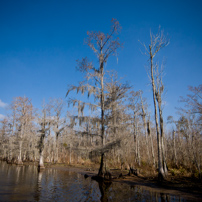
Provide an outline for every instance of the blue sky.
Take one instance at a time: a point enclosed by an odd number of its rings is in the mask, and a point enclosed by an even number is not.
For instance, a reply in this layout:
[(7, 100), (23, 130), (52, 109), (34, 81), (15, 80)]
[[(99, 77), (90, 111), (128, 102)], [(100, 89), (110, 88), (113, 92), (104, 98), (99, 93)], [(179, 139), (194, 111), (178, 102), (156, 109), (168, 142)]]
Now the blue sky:
[(152, 96), (151, 89), (145, 68), (148, 58), (139, 51), (144, 49), (138, 41), (139, 40), (148, 46), (150, 28), (154, 33), (158, 32), (159, 24), (170, 39), (170, 45), (161, 51), (158, 59), (161, 61), (163, 55), (166, 61), (164, 83), (167, 92), (164, 97), (166, 104), (164, 111), (164, 116), (172, 115), (175, 116), (175, 107), (179, 106), (179, 96), (184, 96), (188, 93), (187, 86), (197, 86), (201, 84), (202, 68), (202, 25), (201, 21), (202, 17), (202, 1), (198, 0), (176, 0), (162, 1), (149, 0), (135, 1), (121, 0), (95, 1), (87, 0), (83, 1), (41, 0), (17, 0), (2, 0), (0, 3), (0, 112), (1, 116), (6, 113), (5, 104), (10, 103), (14, 97), (21, 96), (26, 96), (32, 99), (33, 105), (39, 109), (44, 99), (48, 100), (51, 97), (60, 97), (65, 98), (68, 84), (77, 84), (77, 82), (82, 80), (82, 75), (75, 70), (76, 60), (86, 56), (94, 59), (94, 55), (88, 46), (83, 43), (87, 35), (87, 31), (98, 31), (107, 32), (110, 28), (110, 20), (115, 17), (122, 26), (122, 30), (119, 36), (121, 41), (125, 45), (119, 50), (118, 63), (115, 57), (110, 59), (107, 65), (107, 70), (114, 69), (117, 71), (119, 76), (124, 76), (124, 79), (134, 86), (134, 90), (143, 90), (144, 96), (148, 98), (148, 102), (152, 106)]

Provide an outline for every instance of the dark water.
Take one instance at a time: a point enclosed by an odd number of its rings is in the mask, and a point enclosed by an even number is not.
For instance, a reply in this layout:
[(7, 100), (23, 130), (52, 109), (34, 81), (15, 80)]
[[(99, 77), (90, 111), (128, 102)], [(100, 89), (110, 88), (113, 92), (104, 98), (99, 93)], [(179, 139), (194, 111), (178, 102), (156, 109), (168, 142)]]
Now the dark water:
[(177, 195), (172, 195), (153, 191), (145, 188), (141, 186), (130, 186), (126, 184), (117, 183), (107, 184), (99, 184), (95, 181), (90, 178), (85, 179), (83, 175), (69, 171), (65, 171), (57, 169), (47, 168), (42, 172), (38, 173), (36, 166), (30, 165), (23, 166), (19, 167), (15, 165), (11, 165), (4, 162), (0, 162), (0, 201), (73, 201), (77, 202), (79, 201), (83, 202), (84, 201), (130, 201), (188, 201)]

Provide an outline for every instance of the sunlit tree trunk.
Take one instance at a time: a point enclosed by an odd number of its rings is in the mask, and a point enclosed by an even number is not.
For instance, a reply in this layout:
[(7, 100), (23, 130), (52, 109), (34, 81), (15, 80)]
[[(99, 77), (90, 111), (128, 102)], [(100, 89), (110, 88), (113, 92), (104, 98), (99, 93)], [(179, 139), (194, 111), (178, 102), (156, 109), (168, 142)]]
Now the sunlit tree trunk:
[(71, 148), (71, 144), (70, 142), (69, 153), (69, 162), (70, 166), (72, 162), (72, 153)]
[(41, 132), (41, 135), (39, 145), (39, 160), (38, 169), (41, 170), (45, 168), (44, 163), (44, 143), (45, 133), (45, 129), (43, 128)]
[(154, 112), (155, 116), (155, 121), (157, 137), (157, 141), (158, 155), (158, 167), (159, 179), (164, 178), (165, 178), (165, 175), (162, 162), (162, 144), (160, 135), (158, 119), (158, 114), (156, 113), (158, 113), (157, 109), (156, 96), (155, 97), (156, 91), (156, 86), (154, 80), (154, 76), (153, 69), (154, 71), (153, 60), (153, 55), (152, 51), (151, 46), (149, 46), (150, 50), (150, 61), (151, 69), (150, 67), (151, 74), (151, 78), (153, 94), (154, 109), (155, 113)]
[(164, 131), (163, 118), (161, 104), (162, 106), (161, 95), (160, 91), (156, 94), (157, 98), (159, 111), (160, 125), (160, 133), (161, 135), (160, 134), (161, 141), (162, 153), (162, 157), (164, 172), (166, 176), (168, 173), (165, 154), (164, 140), (165, 138)]
[(175, 132), (173, 129), (173, 150), (174, 154), (173, 159), (175, 167), (177, 167), (177, 162), (176, 149), (176, 145), (175, 136)]
[[(39, 123), (41, 127), (40, 132), (39, 130), (40, 134), (40, 138), (38, 147), (39, 149), (39, 158), (38, 171), (43, 170), (45, 168), (44, 163), (44, 142), (46, 134), (46, 132), (50, 130), (50, 119), (48, 122), (47, 115), (47, 110), (45, 105), (43, 105), (42, 116), (42, 117), (43, 118), (39, 119)], [(49, 128), (46, 128), (47, 125), (49, 125)]]
[(151, 148), (152, 158), (153, 162), (152, 160), (153, 163), (154, 168), (156, 164), (155, 158), (153, 144), (153, 139), (151, 133), (150, 124), (150, 120), (148, 120), (147, 125), (147, 130), (148, 136), (150, 139)]
[(137, 152), (137, 160), (138, 166), (141, 166), (141, 160), (140, 149), (139, 134), (140, 131), (139, 130), (138, 121), (136, 124), (136, 136), (137, 140), (136, 144)]
[(142, 116), (144, 127), (145, 136), (146, 142), (146, 147), (147, 155), (149, 163), (150, 165), (150, 159), (149, 148), (148, 135), (147, 130), (146, 115), (143, 103), (142, 96), (140, 93), (141, 102), (142, 110)]
[[(102, 149), (104, 146), (104, 137), (105, 139), (104, 135), (105, 131), (104, 120), (104, 80), (103, 82), (104, 76), (104, 69), (103, 58), (104, 60), (103, 56), (102, 51), (101, 49), (100, 59), (99, 57), (100, 61), (100, 69), (101, 75), (100, 73), (101, 79), (101, 96), (100, 100), (101, 108), (101, 139)], [(104, 172), (104, 156), (105, 156), (102, 150), (101, 157), (101, 161), (99, 170), (98, 175), (99, 176), (103, 176)], [(101, 42), (102, 44), (102, 41)]]
[(17, 165), (22, 165), (23, 164), (22, 159), (22, 146), (23, 138), (22, 140), (23, 136), (22, 137), (23, 130), (21, 125), (20, 130), (19, 134), (20, 133), (19, 138), (18, 142), (19, 140), (19, 152), (17, 160), (17, 164), (16, 162)]

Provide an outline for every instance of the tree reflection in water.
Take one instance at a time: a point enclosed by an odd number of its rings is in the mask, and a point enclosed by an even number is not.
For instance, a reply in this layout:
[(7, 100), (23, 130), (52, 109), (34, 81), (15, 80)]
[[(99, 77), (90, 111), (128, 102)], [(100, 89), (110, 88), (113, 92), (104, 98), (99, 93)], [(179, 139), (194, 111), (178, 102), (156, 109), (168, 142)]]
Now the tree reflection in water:
[(37, 177), (36, 186), (36, 190), (34, 195), (34, 199), (37, 201), (40, 201), (41, 191), (42, 187), (41, 183), (44, 170), (40, 170), (38, 173)]
[(109, 189), (112, 183), (113, 182), (107, 181), (106, 181), (103, 179), (98, 179), (94, 181), (97, 181), (98, 185), (99, 185), (99, 189), (101, 194), (101, 199), (100, 197), (101, 202), (108, 202), (108, 195)]
[(80, 202), (89, 201), (87, 202), (98, 201), (105, 202), (110, 201), (114, 202), (129, 201), (163, 201), (187, 201), (178, 195), (170, 195), (167, 189), (167, 193), (163, 193), (159, 190), (141, 186), (137, 185), (130, 186), (126, 183), (114, 182), (99, 181), (91, 180), (91, 177), (86, 178), (80, 174), (63, 169), (59, 169), (47, 168), (42, 172), (38, 172), (37, 166), (31, 165), (24, 165), (21, 167), (9, 164), (6, 164), (6, 162), (0, 162), (0, 201), (69, 201), (73, 202), (82, 201)]
[(186, 200), (178, 195), (177, 196), (166, 193), (156, 192), (152, 189), (137, 185), (132, 185), (130, 186), (125, 183), (113, 182), (105, 181), (100, 179), (92, 178), (94, 180), (98, 183), (99, 188), (101, 195), (100, 201), (103, 202), (113, 201), (111, 202), (132, 201), (136, 202), (146, 201), (151, 202), (149, 201), (163, 202), (188, 201), (190, 200)]

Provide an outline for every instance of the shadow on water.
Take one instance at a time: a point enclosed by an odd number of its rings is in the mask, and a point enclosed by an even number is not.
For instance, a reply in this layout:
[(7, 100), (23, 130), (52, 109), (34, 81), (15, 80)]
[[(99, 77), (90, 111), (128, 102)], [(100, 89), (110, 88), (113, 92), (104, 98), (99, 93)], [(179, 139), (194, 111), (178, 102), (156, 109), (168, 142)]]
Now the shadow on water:
[(151, 189), (146, 189), (145, 187), (137, 185), (131, 186), (125, 183), (116, 182), (96, 181), (91, 179), (90, 177), (86, 178), (81, 174), (64, 170), (49, 168), (47, 168), (41, 172), (38, 172), (37, 166), (31, 165), (24, 165), (20, 167), (16, 166), (17, 165), (6, 164), (6, 162), (0, 162), (0, 201), (69, 201), (74, 202), (81, 201), (79, 202), (90, 201), (88, 202), (97, 201), (105, 202), (110, 201), (116, 202), (125, 201), (170, 201), (188, 201), (178, 195), (176, 195), (165, 193), (158, 192)]

